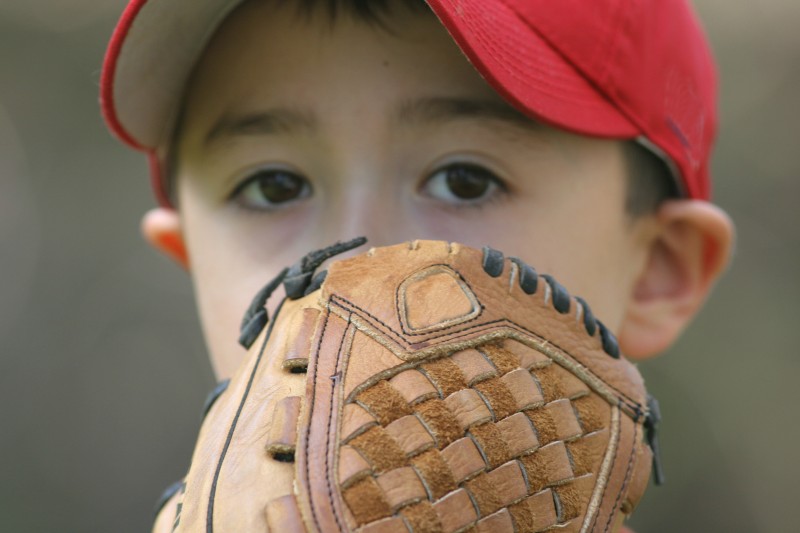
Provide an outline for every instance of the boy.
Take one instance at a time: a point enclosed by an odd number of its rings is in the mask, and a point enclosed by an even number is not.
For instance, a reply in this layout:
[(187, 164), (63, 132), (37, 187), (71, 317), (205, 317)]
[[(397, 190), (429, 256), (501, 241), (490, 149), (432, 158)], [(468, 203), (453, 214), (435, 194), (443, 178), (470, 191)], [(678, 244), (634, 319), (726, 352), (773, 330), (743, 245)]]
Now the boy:
[(109, 48), (103, 79), (103, 108), (110, 126), (125, 142), (149, 153), (161, 206), (146, 214), (142, 225), (146, 240), (191, 272), (212, 364), (220, 380), (233, 375), (244, 354), (236, 342), (241, 312), (264, 282), (308, 251), (363, 233), (375, 247), (419, 238), (455, 241), (474, 246), (488, 244), (556, 276), (573, 292), (584, 296), (618, 339), (623, 354), (639, 360), (665, 351), (694, 316), (727, 263), (733, 240), (732, 224), (723, 212), (709, 203), (708, 163), (716, 123), (713, 68), (705, 39), (684, 2), (430, 0), (390, 0), (290, 1), (268, 0), (228, 1), (132, 0)]

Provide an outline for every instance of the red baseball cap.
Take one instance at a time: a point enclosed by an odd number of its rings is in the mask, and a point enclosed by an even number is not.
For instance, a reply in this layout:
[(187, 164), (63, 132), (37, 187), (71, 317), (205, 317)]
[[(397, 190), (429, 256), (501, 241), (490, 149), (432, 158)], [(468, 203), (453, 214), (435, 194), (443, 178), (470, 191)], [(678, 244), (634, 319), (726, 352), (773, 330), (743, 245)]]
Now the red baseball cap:
[[(710, 193), (709, 160), (717, 126), (715, 65), (704, 33), (687, 0), (428, 0), (429, 5), (476, 69), (504, 99), (532, 118), (576, 133), (607, 138), (636, 139), (664, 159), (674, 172), (684, 197), (708, 200)], [(106, 53), (101, 82), (101, 106), (109, 128), (125, 143), (149, 154), (155, 191), (162, 205), (170, 205), (161, 171), (161, 160), (189, 74), (216, 28), (242, 0), (131, 0), (117, 25)]]

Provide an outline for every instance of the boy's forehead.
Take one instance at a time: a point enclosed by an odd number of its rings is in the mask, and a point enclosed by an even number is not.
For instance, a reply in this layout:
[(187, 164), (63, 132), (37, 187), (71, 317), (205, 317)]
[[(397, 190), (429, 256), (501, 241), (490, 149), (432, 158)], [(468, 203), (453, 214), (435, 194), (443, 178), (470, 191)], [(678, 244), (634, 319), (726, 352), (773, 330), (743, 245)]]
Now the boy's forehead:
[[(186, 89), (189, 99), (198, 93), (206, 105), (215, 103), (225, 108), (225, 116), (212, 131), (212, 136), (230, 129), (267, 128), (278, 130), (313, 130), (319, 126), (319, 115), (307, 106), (309, 102), (333, 103), (339, 83), (354, 97), (358, 92), (369, 101), (381, 100), (391, 90), (408, 96), (393, 104), (389, 118), (398, 123), (423, 122), (459, 116), (494, 117), (529, 125), (531, 120), (497, 95), (469, 63), (435, 18), (406, 11), (378, 26), (351, 19), (332, 24), (325, 18), (298, 18), (292, 10), (274, 8), (262, 2), (246, 2), (223, 22), (201, 56)], [(264, 110), (250, 122), (237, 117), (239, 110), (263, 105), (264, 99), (274, 101), (280, 107)]]
[[(236, 9), (220, 24), (201, 54), (189, 85), (196, 81), (215, 82), (223, 88), (232, 77), (242, 82), (264, 82), (248, 84), (250, 94), (273, 91), (286, 76), (306, 77), (307, 87), (299, 96), (325, 97), (329, 87), (314, 85), (318, 78), (331, 78), (331, 73), (357, 75), (360, 69), (371, 62), (376, 68), (381, 67), (389, 74), (397, 65), (390, 60), (406, 61), (422, 69), (435, 63), (441, 74), (430, 79), (465, 82), (479, 77), (444, 29), (432, 15), (398, 9), (379, 24), (371, 24), (354, 17), (331, 18), (321, 9), (301, 17), (289, 2), (276, 7), (273, 3), (249, 0)], [(494, 94), (487, 84), (485, 94)]]
[(395, 128), (427, 126), (468, 119), (492, 122), (521, 130), (540, 130), (544, 127), (501, 99), (469, 63), (441, 25), (430, 13), (404, 10), (386, 18), (377, 26), (351, 17), (334, 23), (320, 10), (307, 17), (298, 17), (296, 11), (288, 8), (276, 9), (262, 2), (246, 2), (223, 22), (201, 57), (187, 88), (183, 120), (198, 125), (197, 114), (205, 117), (199, 121), (205, 147), (239, 136), (294, 135), (315, 135), (325, 128), (331, 111), (340, 111), (350, 101), (359, 98), (359, 106), (379, 112), (387, 125)]

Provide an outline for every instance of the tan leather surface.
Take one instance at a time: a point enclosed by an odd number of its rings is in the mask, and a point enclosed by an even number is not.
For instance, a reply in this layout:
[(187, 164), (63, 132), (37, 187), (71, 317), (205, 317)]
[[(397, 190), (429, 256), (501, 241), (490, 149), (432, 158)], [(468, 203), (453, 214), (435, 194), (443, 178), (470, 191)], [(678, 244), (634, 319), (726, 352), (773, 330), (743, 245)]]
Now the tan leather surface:
[(294, 454), (297, 440), (297, 424), (300, 412), (301, 404), (302, 399), (298, 396), (290, 396), (281, 399), (276, 403), (272, 418), (270, 422), (270, 429), (269, 438), (266, 444), (266, 450), (272, 457), (280, 460)]
[[(482, 251), (446, 243), (425, 241), (383, 248), (332, 264), (322, 288), (296, 301), (286, 300), (279, 314), (252, 347), (244, 365), (204, 420), (187, 481), (176, 532), (272, 531), (457, 532), (472, 528), (476, 531), (616, 531), (622, 514), (631, 512), (647, 485), (651, 455), (641, 436), (646, 395), (640, 374), (625, 358), (614, 359), (603, 351), (599, 331), (590, 337), (583, 325), (580, 304), (572, 298), (569, 312), (561, 314), (552, 307), (550, 286), (541, 278), (536, 293), (527, 295), (516, 282), (517, 265), (506, 259), (502, 275), (493, 278), (482, 269)], [(294, 372), (307, 365), (307, 374)]]
[(152, 533), (171, 533), (173, 530), (173, 526), (178, 514), (178, 504), (182, 494), (178, 493), (173, 495), (159, 511), (153, 524)]

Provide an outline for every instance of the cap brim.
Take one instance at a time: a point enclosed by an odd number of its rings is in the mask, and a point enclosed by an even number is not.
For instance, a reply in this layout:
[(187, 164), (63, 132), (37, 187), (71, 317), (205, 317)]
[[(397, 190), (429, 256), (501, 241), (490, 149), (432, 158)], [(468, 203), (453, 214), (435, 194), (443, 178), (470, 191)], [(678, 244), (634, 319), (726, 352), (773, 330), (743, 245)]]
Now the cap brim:
[(536, 30), (523, 20), (502, 0), (428, 0), (429, 4), (469, 60), (499, 94), (526, 114), (544, 122), (578, 133), (602, 137), (633, 138), (641, 133), (638, 128), (572, 65), (567, 58), (558, 53)]
[(185, 83), (202, 51), (218, 26), (231, 10), (240, 4), (242, 0), (134, 0), (128, 5), (114, 32), (105, 57), (101, 82), (101, 105), (104, 116), (111, 129), (126, 143), (140, 150), (153, 151), (165, 141), (182, 96)]

